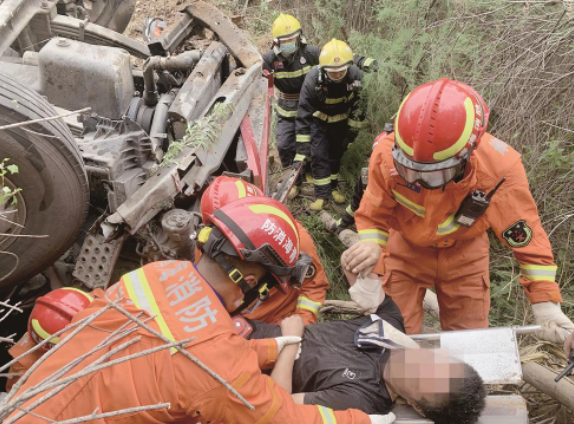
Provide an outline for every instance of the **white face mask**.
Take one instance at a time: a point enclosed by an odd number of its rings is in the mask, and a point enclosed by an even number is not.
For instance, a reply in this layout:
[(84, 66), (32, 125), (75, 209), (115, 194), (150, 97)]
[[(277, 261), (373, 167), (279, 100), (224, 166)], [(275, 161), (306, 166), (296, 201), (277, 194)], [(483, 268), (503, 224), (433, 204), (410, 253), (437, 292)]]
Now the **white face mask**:
[(297, 41), (292, 41), (294, 42), (285, 43), (281, 43), (279, 47), (282, 54), (286, 56), (289, 56), (293, 54), (297, 51), (298, 46)]

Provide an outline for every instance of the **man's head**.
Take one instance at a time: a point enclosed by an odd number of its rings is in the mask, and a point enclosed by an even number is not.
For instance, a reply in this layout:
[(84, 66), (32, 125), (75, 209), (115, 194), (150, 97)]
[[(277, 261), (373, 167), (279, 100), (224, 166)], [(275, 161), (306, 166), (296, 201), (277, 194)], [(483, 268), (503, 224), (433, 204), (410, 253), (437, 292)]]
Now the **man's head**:
[(272, 27), (272, 33), (275, 47), (282, 56), (289, 57), (291, 56), (298, 50), (301, 37), (301, 24), (296, 18), (288, 14), (280, 14), (275, 20)]
[[(285, 206), (272, 198), (262, 197), (245, 197), (231, 202), (203, 216), (204, 221), (207, 225), (200, 232), (198, 236), (199, 245), (204, 255), (219, 266), (219, 275), (211, 269), (216, 274), (206, 278), (224, 299), (228, 310), (234, 312), (236, 301), (254, 289), (263, 289), (263, 284), (273, 282), (280, 287), (286, 285), (302, 266), (299, 245), (299, 234), (292, 216)], [(209, 264), (206, 259), (201, 264), (200, 272), (203, 272), (204, 265)], [(229, 303), (223, 294), (229, 294), (229, 298), (233, 305)]]
[(333, 39), (324, 45), (321, 51), (319, 59), (319, 64), (325, 75), (328, 82), (337, 83), (343, 82), (349, 68), (353, 62), (353, 53), (350, 47), (345, 42), (335, 39)]
[(485, 405), (486, 392), (481, 378), (474, 368), (452, 356), (448, 351), (437, 349), (406, 349), (392, 351), (383, 371), (383, 377), (392, 390), (407, 400), (410, 404), (427, 418), (438, 424), (471, 424), (476, 422)]
[(428, 189), (438, 189), (464, 174), (466, 164), (472, 152), (478, 145), (488, 125), (489, 111), (485, 102), (473, 88), (461, 82), (444, 78), (416, 87), (403, 101), (397, 113), (394, 127), (396, 144), (393, 153), (394, 164), (399, 175), (408, 183), (418, 183)]

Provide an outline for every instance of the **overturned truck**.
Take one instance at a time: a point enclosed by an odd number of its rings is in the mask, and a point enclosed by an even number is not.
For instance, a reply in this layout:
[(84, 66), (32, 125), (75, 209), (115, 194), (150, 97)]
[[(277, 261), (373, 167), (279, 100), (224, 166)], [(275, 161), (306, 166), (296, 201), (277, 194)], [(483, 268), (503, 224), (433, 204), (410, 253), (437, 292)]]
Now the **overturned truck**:
[[(183, 19), (171, 30), (145, 45), (113, 30), (113, 26), (125, 27), (125, 23), (110, 22), (109, 28), (89, 21), (85, 8), (80, 19), (70, 15), (58, 0), (5, 0), (0, 2), (0, 163), (0, 288), (0, 293), (10, 293), (63, 256), (73, 269), (73, 279), (88, 288), (107, 287), (124, 241), (133, 240), (142, 262), (165, 259), (193, 259), (193, 241), (199, 221), (199, 200), (211, 177), (225, 173), (240, 176), (266, 191), (269, 124), (272, 83), (261, 75), (261, 57), (239, 29), (216, 8), (199, 0), (183, 10)], [(106, 2), (122, 4), (121, 10), (131, 10), (135, 1)], [(53, 280), (52, 287), (70, 282)]]

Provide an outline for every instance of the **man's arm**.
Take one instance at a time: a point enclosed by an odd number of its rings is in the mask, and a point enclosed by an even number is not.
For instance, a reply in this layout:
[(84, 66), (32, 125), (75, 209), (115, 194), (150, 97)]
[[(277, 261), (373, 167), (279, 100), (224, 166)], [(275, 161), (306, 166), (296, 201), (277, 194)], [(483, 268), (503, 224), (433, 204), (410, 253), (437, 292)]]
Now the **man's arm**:
[(513, 250), (514, 255), (520, 265), (521, 277), (519, 281), (523, 286), (529, 299), (533, 304), (550, 301), (558, 303), (563, 301), (558, 285), (555, 281), (556, 269), (552, 251), (548, 237), (541, 224), (536, 205), (529, 189), (526, 173), (521, 161), (517, 162), (509, 171), (504, 182), (498, 191), (493, 197), (493, 203), (487, 211), (488, 221), (497, 237), (508, 247)]
[[(294, 363), (300, 346), (300, 344), (295, 344), (284, 347), (279, 356), (271, 375), (275, 382), (289, 393), (292, 393), (292, 376)], [(297, 316), (292, 316), (285, 319), (281, 323), (282, 336), (293, 336), (302, 337), (304, 330), (304, 326), (302, 318)]]
[(314, 77), (315, 73), (313, 70), (308, 73), (305, 79), (301, 90), (296, 121), (296, 151), (297, 153), (294, 159), (295, 162), (301, 162), (310, 157), (311, 151), (310, 142), (311, 144), (311, 126), (313, 122), (313, 114), (317, 109), (313, 102), (314, 90)]
[[(390, 178), (384, 175), (384, 169), (383, 154), (387, 144), (393, 142), (395, 135), (391, 134), (381, 141), (376, 147), (372, 154), (369, 164), (368, 184), (364, 194), (359, 208), (355, 213), (355, 220), (358, 231), (360, 242), (345, 251), (342, 257), (342, 265), (349, 271), (355, 274), (361, 273), (365, 274), (371, 272), (376, 265), (381, 255), (381, 249), (385, 249), (389, 234), (390, 223), (393, 219), (394, 209), (397, 204), (392, 194), (389, 190), (385, 178)], [(382, 269), (376, 271), (383, 273)]]
[(304, 227), (297, 221), (296, 223), (300, 236), (301, 251), (312, 257), (313, 262), (308, 272), (308, 275), (302, 283), (295, 313), (303, 319), (305, 325), (318, 322), (319, 309), (323, 304), (325, 300), (329, 284), (312, 238)]

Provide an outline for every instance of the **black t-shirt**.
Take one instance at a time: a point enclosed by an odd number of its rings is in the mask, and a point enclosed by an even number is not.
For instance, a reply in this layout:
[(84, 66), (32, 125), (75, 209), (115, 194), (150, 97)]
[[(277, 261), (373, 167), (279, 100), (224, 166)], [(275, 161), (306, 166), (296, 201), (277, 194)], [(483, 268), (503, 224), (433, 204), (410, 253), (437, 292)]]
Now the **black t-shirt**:
[[(388, 352), (378, 353), (359, 350), (354, 343), (354, 333), (370, 318), (366, 316), (351, 320), (326, 322), (308, 325), (305, 330), (301, 356), (295, 363), (293, 374), (293, 393), (305, 392), (305, 404), (319, 404), (337, 410), (352, 408), (358, 409), (368, 414), (385, 414), (391, 411), (392, 402), (381, 376), (381, 368), (388, 358)], [(396, 304), (388, 295), (375, 313), (400, 331), (405, 331), (403, 318)], [(277, 337), (281, 335), (280, 326), (253, 321), (254, 331), (250, 337), (255, 339)]]

